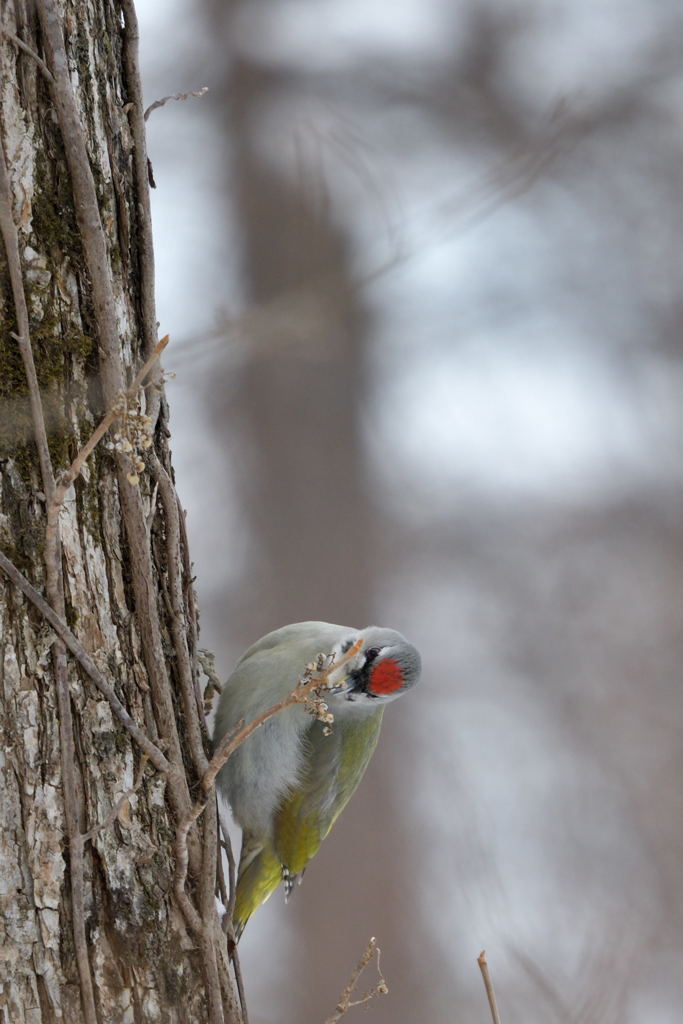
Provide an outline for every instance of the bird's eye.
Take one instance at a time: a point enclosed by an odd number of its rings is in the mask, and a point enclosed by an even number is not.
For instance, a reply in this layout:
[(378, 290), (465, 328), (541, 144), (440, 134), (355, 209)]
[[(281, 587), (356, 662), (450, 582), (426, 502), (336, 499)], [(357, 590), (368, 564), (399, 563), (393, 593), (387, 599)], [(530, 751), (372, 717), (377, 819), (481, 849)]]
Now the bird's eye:
[(372, 663), (378, 656), (380, 652), (380, 648), (370, 648), (366, 653), (366, 664)]

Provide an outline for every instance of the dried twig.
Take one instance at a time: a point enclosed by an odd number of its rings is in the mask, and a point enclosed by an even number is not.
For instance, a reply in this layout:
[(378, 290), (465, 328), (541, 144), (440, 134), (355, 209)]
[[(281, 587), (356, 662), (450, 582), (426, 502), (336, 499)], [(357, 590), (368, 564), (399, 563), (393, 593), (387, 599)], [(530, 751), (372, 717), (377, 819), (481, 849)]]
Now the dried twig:
[[(138, 215), (137, 236), (139, 260), (140, 294), (143, 346), (145, 354), (150, 353), (154, 345), (157, 332), (155, 304), (155, 278), (151, 210), (148, 180), (148, 165), (141, 79), (139, 67), (139, 28), (133, 0), (121, 0), (125, 24), (123, 54), (126, 76), (126, 86), (130, 102), (129, 117), (134, 143), (133, 157)], [(158, 411), (158, 397), (153, 403)]]
[(86, 832), (79, 835), (78, 838), (82, 845), (95, 838), (98, 833), (102, 830), (111, 827), (120, 816), (125, 805), (129, 803), (130, 799), (138, 790), (142, 783), (145, 767), (148, 760), (147, 755), (143, 753), (141, 758), (139, 767), (134, 782), (133, 787), (126, 791), (122, 795), (116, 802), (107, 816), (98, 824)]
[(305, 703), (329, 686), (331, 678), (337, 675), (340, 669), (358, 654), (362, 646), (360, 637), (343, 656), (326, 667), (308, 666), (296, 687), (286, 698), (272, 706), (250, 722), (225, 736), (210, 762), (201, 784), (203, 792), (208, 794), (214, 786), (216, 776), (232, 754), (246, 739), (269, 719), (286, 708), (298, 703)]
[(29, 334), (29, 317), (23, 281), (17, 228), (12, 213), (12, 202), (10, 185), (2, 142), (0, 140), (0, 228), (6, 253), (18, 331), (16, 336), (27, 379), (34, 438), (38, 453), (43, 487), (49, 502), (54, 488), (54, 482), (41, 397)]
[(14, 34), (0, 27), (0, 33), (10, 41), (18, 48), (34, 60), (43, 75), (52, 83), (53, 77), (48, 67), (39, 55), (29, 46), (22, 40)]
[(204, 747), (201, 726), (203, 719), (203, 711), (198, 703), (184, 621), (181, 570), (176, 553), (180, 548), (180, 530), (178, 506), (174, 484), (157, 456), (152, 454), (149, 464), (151, 473), (157, 484), (164, 511), (165, 527), (165, 540), (167, 551), (167, 572), (169, 588), (170, 622), (176, 655), (179, 686), (185, 714), (190, 752), (198, 775), (203, 775), (209, 766)]
[(30, 600), (75, 657), (97, 688), (108, 701), (114, 715), (140, 747), (160, 773), (171, 774), (172, 766), (163, 753), (134, 721), (119, 699), (111, 686), (100, 671), (92, 658), (85, 650), (63, 620), (4, 553), (0, 552), (0, 567), (24, 595)]
[(208, 87), (203, 87), (198, 90), (184, 93), (178, 93), (166, 96), (155, 101), (147, 107), (144, 113), (144, 120), (147, 121), (151, 113), (155, 110), (163, 106), (170, 101), (185, 101), (190, 98), (201, 98), (209, 91)]
[(228, 826), (219, 804), (219, 819), (228, 866), (228, 899), (226, 906), (228, 921), (232, 921), (236, 892), (236, 864), (232, 847)]
[(124, 379), (116, 304), (112, 282), (108, 248), (100, 213), (98, 195), (88, 154), (82, 114), (78, 106), (71, 81), (64, 39), (64, 28), (57, 0), (36, 0), (47, 60), (53, 76), (52, 92), (64, 146), (64, 152), (71, 178), (74, 197), (74, 209), (83, 246), (83, 251), (92, 287), (93, 304), (102, 355), (101, 371), (107, 405), (112, 405), (117, 394), (123, 389)]
[(180, 533), (180, 544), (183, 570), (185, 618), (187, 623), (187, 639), (190, 656), (192, 661), (197, 703), (201, 723), (206, 731), (206, 712), (203, 701), (199, 677), (197, 645), (198, 641), (197, 624), (198, 616), (193, 585), (194, 581), (186, 523), (185, 513), (179, 496), (176, 491), (176, 499), (178, 507), (178, 521)]
[(79, 815), (81, 790), (77, 783), (75, 747), (73, 735), (73, 722), (68, 684), (66, 652), (63, 642), (59, 639), (53, 644), (52, 653), (59, 717), (60, 758), (61, 762), (63, 802), (69, 848), (69, 863), (70, 895), (72, 918), (72, 932), (77, 963), (84, 1016), (87, 1024), (97, 1024), (97, 1017), (85, 926), (85, 883), (83, 859), (83, 845), (80, 841)]
[(53, 483), (49, 490), (46, 533), (46, 559), (49, 564), (59, 562), (59, 511), (68, 490), (80, 473), (88, 458), (113, 422), (124, 414), (125, 399), (131, 401), (135, 399), (142, 384), (168, 343), (170, 337), (167, 335), (158, 342), (149, 358), (141, 368), (130, 387), (111, 407), (78, 454), (69, 468), (61, 477), (58, 484)]
[[(325, 1024), (336, 1024), (347, 1011), (354, 1007), (366, 1004), (375, 997), (388, 994), (388, 987), (380, 967), (380, 950), (374, 937), (369, 940), (367, 947), (351, 975), (349, 981), (341, 995), (333, 1015), (326, 1019)], [(351, 999), (362, 973), (375, 956), (379, 979), (375, 986), (358, 999)]]
[(216, 858), (219, 853), (218, 846), (218, 834), (217, 809), (215, 803), (203, 817), (202, 854), (202, 867), (199, 883), (199, 902), (202, 925), (199, 937), (199, 943), (204, 955), (204, 967), (206, 983), (206, 993), (210, 1022), (223, 1021), (223, 1017), (217, 951), (215, 944), (216, 931), (220, 934), (217, 924), (215, 901)]
[[(84, 465), (88, 458), (114, 421), (123, 415), (121, 398), (114, 402), (83, 447), (79, 452), (69, 468), (62, 474), (54, 492), (52, 504), (58, 507), (63, 503), (65, 495), (82, 470)], [(169, 342), (169, 335), (166, 335), (158, 341), (152, 353), (138, 372), (132, 384), (124, 393), (125, 399), (132, 402), (137, 396), (140, 388)]]
[(500, 1017), (498, 1011), (494, 989), (490, 975), (487, 961), (485, 951), (482, 950), (477, 960), (482, 976), (490, 1009), (493, 1024), (501, 1024)]
[[(236, 865), (228, 827), (219, 803), (217, 802), (219, 824), (222, 837), (222, 845), (225, 850), (228, 864), (228, 894), (227, 899), (223, 899), (225, 910), (223, 928), (231, 941), (231, 949), (230, 953), (243, 1019), (243, 1024), (248, 1024), (248, 1015), (245, 991), (238, 951), (232, 932), (232, 922), (236, 897)], [(219, 864), (223, 861), (221, 857)]]

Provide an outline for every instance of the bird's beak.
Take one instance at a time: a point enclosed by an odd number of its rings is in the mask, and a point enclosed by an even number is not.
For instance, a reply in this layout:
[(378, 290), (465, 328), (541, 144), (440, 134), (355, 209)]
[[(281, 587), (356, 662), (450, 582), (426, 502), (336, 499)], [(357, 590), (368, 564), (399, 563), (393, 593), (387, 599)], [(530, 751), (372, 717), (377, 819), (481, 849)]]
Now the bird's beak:
[(330, 693), (334, 694), (338, 694), (346, 691), (352, 682), (348, 669), (348, 664), (344, 664), (336, 668), (332, 668), (328, 675), (328, 688)]
[[(344, 661), (330, 672), (328, 676), (328, 682), (329, 692), (335, 695), (345, 696), (349, 701), (354, 699), (352, 695), (359, 690), (358, 682), (359, 670), (363, 657), (359, 650), (352, 658)], [(342, 656), (346, 653), (342, 651)]]
[(332, 695), (339, 695), (347, 693), (354, 689), (353, 679), (350, 676), (346, 675), (335, 681), (329, 691)]

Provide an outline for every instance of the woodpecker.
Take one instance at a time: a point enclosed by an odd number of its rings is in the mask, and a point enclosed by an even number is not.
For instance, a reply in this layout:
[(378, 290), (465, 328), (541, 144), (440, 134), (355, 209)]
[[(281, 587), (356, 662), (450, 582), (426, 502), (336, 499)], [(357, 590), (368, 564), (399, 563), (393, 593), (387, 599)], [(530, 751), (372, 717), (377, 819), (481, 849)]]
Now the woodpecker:
[(307, 667), (320, 653), (332, 655), (332, 666), (360, 640), (360, 648), (334, 677), (334, 688), (323, 696), (334, 719), (331, 730), (296, 704), (270, 718), (235, 750), (218, 775), (217, 785), (242, 830), (242, 847), (238, 869), (233, 931), (237, 941), (252, 913), (284, 882), (286, 897), (357, 788), (376, 746), (385, 705), (410, 689), (419, 680), (421, 665), (419, 652), (396, 630), (374, 626), (359, 629), (324, 622), (310, 621), (287, 625), (262, 637), (244, 653), (222, 690), (214, 723), (214, 748), (241, 721), (248, 723), (291, 693)]

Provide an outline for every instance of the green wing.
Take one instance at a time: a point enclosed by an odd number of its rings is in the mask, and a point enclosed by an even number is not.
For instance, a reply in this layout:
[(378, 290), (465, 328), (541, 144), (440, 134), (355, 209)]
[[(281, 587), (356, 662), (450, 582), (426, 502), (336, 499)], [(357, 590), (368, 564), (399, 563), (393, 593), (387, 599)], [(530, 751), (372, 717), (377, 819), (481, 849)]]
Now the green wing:
[(249, 918), (269, 897), (282, 882), (282, 866), (277, 856), (268, 844), (260, 844), (246, 833), (243, 842), (236, 892), (235, 907), (233, 917), (233, 927), (236, 941), (240, 937)]
[(292, 877), (304, 870), (308, 861), (316, 854), (321, 843), (359, 784), (377, 743), (384, 709), (380, 708), (358, 721), (336, 721), (331, 736), (324, 736), (321, 722), (313, 721), (306, 735), (307, 751), (305, 772), (296, 790), (284, 798), (276, 815), (274, 834), (274, 847), (279, 860)]

